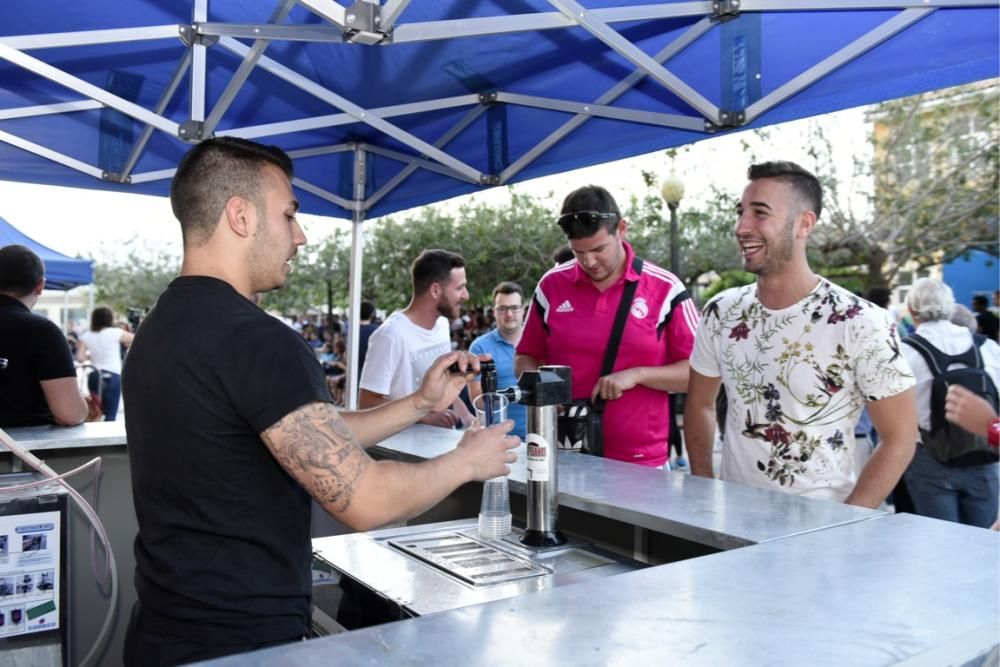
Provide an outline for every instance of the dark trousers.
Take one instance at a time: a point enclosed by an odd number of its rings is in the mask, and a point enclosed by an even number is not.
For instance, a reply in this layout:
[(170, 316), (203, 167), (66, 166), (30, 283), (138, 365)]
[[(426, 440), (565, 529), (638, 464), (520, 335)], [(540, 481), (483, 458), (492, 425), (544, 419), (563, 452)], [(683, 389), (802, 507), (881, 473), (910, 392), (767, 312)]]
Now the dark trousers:
[(206, 644), (184, 638), (156, 626), (147, 613), (143, 613), (141, 605), (138, 601), (133, 606), (125, 637), (123, 655), (123, 663), (125, 667), (167, 667), (248, 652), (297, 641), (293, 640), (254, 644)]

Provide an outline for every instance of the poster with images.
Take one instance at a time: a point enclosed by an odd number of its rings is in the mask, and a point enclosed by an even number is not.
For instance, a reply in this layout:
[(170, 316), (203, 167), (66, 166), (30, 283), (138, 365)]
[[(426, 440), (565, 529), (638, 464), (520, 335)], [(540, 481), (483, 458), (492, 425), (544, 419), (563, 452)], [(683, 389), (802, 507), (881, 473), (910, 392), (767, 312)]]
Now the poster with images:
[(60, 514), (56, 511), (16, 515), (0, 516), (0, 637), (52, 630), (59, 627), (59, 560), (61, 535)]

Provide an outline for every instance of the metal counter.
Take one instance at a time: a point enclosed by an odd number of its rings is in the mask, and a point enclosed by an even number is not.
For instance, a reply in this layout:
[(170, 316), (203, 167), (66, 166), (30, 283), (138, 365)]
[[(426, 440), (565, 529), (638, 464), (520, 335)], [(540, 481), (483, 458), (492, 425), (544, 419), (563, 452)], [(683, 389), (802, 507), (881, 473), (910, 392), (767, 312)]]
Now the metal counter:
[(453, 534), (479, 539), (477, 521), (473, 519), (434, 524), (430, 526), (410, 526), (332, 537), (313, 539), (314, 553), (339, 571), (384, 596), (409, 615), (425, 615), (527, 594), (601, 577), (616, 575), (642, 567), (639, 563), (626, 564), (617, 556), (596, 549), (591, 545), (572, 540), (564, 546), (541, 551), (523, 547), (518, 541), (521, 531), (517, 529), (500, 540), (484, 540), (482, 544), (494, 546), (526, 563), (539, 565), (550, 572), (541, 576), (531, 576), (489, 585), (477, 586), (446, 575), (442, 571), (391, 546), (430, 535)]
[(472, 665), (647, 665), (651, 664), (840, 666), (989, 664), (995, 660), (1000, 626), (1000, 533), (903, 514), (885, 516), (794, 537), (477, 606), (213, 661), (204, 664), (259, 667), (285, 665), (429, 665), (464, 667)]
[[(72, 427), (49, 426), (23, 427), (5, 429), (9, 436), (19, 444), (32, 451), (59, 449), (70, 449), (126, 445), (125, 425), (123, 421), (114, 422), (91, 422)], [(6, 448), (0, 445), (0, 451), (6, 451)]]
[[(560, 505), (723, 550), (779, 539), (880, 516), (883, 512), (734, 484), (566, 451), (558, 453)], [(382, 442), (376, 449), (395, 458), (422, 459), (434, 457), (454, 448), (461, 436), (461, 432), (417, 424)], [(518, 462), (511, 466), (510, 487), (513, 492), (525, 494), (526, 469), (523, 445), (518, 450)]]

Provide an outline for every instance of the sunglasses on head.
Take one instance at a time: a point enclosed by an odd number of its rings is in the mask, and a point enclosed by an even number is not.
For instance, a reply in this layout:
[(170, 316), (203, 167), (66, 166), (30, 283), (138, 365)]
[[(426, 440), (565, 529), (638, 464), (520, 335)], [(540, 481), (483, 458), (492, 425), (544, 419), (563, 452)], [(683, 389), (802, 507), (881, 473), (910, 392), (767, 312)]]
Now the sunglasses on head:
[(593, 225), (603, 221), (614, 219), (615, 220), (620, 219), (617, 214), (609, 212), (601, 212), (592, 210), (567, 213), (559, 216), (557, 222), (561, 225), (571, 223), (579, 223), (589, 225)]

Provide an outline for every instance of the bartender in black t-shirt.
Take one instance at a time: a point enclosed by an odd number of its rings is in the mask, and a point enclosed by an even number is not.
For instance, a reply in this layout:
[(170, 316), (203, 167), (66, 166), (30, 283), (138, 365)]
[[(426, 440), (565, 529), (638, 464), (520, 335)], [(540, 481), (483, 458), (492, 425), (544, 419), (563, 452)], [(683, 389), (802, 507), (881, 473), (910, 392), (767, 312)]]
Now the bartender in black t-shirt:
[(30, 312), (45, 287), (44, 264), (37, 254), (25, 246), (12, 244), (0, 248), (0, 360), (0, 401), (0, 428), (53, 424), (71, 426), (83, 422), (87, 414), (87, 407), (78, 387), (75, 370), (67, 341), (58, 326), (46, 318)]
[(518, 440), (506, 435), (513, 423), (468, 430), (454, 452), (417, 464), (372, 460), (364, 449), (454, 401), (467, 378), (447, 370), (455, 361), (463, 371), (478, 371), (478, 358), (457, 351), (436, 360), (416, 393), (366, 412), (340, 412), (333, 406), (321, 367), (307, 344), (282, 322), (263, 313), (251, 300), (254, 294), (282, 287), (291, 269), (289, 263), (306, 239), (295, 217), (298, 205), (291, 188), (292, 163), (281, 150), (234, 138), (209, 139), (191, 149), (181, 162), (171, 187), (171, 204), (183, 230), (184, 256), (181, 274), (162, 295), (137, 332), (123, 369), (123, 392), (129, 412), (126, 425), (138, 528), (135, 578), (138, 597), (126, 634), (125, 665), (168, 665), (238, 653), (298, 639), (309, 633), (311, 586), (310, 497), (340, 521), (360, 531), (420, 515), (465, 482), (507, 474)]

